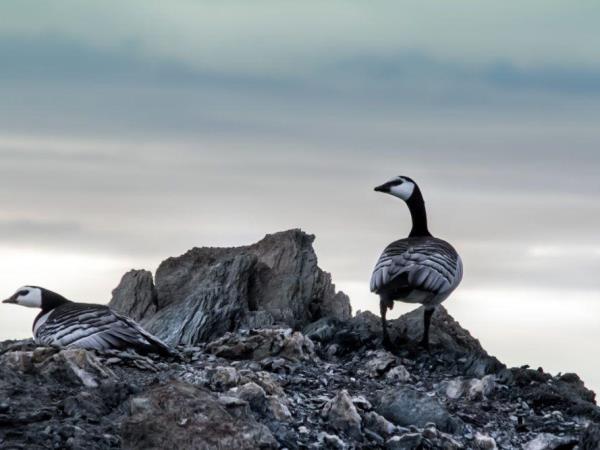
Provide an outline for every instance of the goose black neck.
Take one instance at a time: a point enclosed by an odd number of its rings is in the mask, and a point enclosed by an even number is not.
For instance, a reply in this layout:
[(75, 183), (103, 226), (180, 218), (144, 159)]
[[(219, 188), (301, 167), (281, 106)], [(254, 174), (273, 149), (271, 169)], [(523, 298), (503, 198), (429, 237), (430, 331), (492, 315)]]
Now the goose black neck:
[(56, 308), (57, 307), (71, 302), (59, 294), (45, 289), (42, 292), (42, 304), (41, 306), (42, 312), (47, 312)]
[(427, 220), (425, 204), (423, 197), (418, 187), (416, 187), (415, 190), (411, 196), (406, 202), (410, 211), (412, 220), (412, 229), (408, 237), (422, 237), (431, 236), (427, 224)]

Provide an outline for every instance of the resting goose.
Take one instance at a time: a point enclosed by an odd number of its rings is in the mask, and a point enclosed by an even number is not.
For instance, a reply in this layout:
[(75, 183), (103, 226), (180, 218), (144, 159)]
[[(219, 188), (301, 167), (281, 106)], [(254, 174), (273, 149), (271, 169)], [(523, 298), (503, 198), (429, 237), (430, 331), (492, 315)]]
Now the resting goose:
[(424, 304), (424, 330), (421, 343), (427, 350), (429, 346), (429, 329), (432, 315), (437, 305), (444, 301), (461, 282), (463, 270), (461, 258), (453, 247), (446, 241), (433, 237), (428, 230), (425, 205), (422, 194), (418, 186), (410, 177), (398, 176), (375, 188), (375, 191), (389, 194), (404, 200), (408, 206), (412, 219), (412, 229), (408, 237), (391, 243), (386, 247), (375, 266), (370, 283), (371, 291), (380, 296), (380, 308), (383, 332), (383, 343), (388, 348), (391, 344), (387, 329), (386, 315), (387, 309), (392, 309), (394, 301)]
[(40, 345), (63, 347), (77, 347), (86, 349), (101, 350), (117, 349), (122, 350), (131, 348), (141, 353), (155, 353), (167, 356), (174, 355), (174, 351), (166, 344), (156, 337), (147, 332), (133, 320), (119, 314), (105, 305), (101, 305), (73, 302), (54, 292), (37, 286), (23, 286), (2, 303), (17, 304), (23, 306), (42, 309), (33, 322), (33, 334), (36, 343)]

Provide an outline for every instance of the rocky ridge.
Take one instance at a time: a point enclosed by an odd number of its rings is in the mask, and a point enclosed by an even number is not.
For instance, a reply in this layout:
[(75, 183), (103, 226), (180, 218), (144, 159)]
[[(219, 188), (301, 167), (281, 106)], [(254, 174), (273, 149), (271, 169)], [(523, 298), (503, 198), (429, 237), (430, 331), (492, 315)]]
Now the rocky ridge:
[[(600, 410), (595, 403), (595, 396), (575, 374), (550, 375), (541, 369), (508, 368), (491, 355), (441, 307), (433, 317), (431, 353), (416, 347), (422, 328), (420, 308), (389, 323), (397, 352), (382, 350), (379, 317), (364, 311), (351, 318), (347, 296), (335, 292), (329, 276), (317, 268), (311, 237), (297, 230), (272, 235), (255, 245), (236, 249), (196, 249), (162, 264), (154, 281), (150, 271), (128, 272), (114, 293), (112, 306), (138, 319), (177, 346), (181, 358), (168, 359), (131, 352), (98, 352), (37, 347), (31, 340), (0, 342), (0, 449), (84, 448), (89, 449), (235, 448), (246, 449), (354, 449), (600, 449)], [(224, 327), (219, 321), (235, 318)]]

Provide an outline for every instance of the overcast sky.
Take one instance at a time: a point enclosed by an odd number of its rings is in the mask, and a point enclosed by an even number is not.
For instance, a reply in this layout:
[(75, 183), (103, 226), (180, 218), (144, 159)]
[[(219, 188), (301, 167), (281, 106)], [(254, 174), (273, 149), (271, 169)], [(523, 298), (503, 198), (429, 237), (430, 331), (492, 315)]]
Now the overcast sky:
[[(65, 1), (39, 2), (17, 0), (0, 3), (0, 290), (7, 296), (22, 284), (41, 284), (77, 300), (106, 302), (123, 273), (132, 267), (155, 269), (162, 260), (194, 246), (247, 244), (268, 233), (297, 226), (317, 236), (316, 246), (321, 266), (351, 295), (355, 309), (377, 309), (377, 298), (367, 291), (371, 269), (384, 245), (409, 233), (409, 213), (399, 200), (372, 192), (374, 186), (400, 173), (416, 179), (425, 195), (433, 234), (450, 240), (464, 257), (465, 281), (445, 305), (490, 351), (509, 363), (540, 365), (552, 371), (578, 371), (590, 385), (600, 388), (600, 364), (589, 357), (600, 337), (600, 133), (597, 128), (600, 117), (600, 5), (596, 1), (450, 2), (257, 1), (253, 2)], [(33, 314), (4, 306), (0, 312), (0, 338), (29, 336)]]

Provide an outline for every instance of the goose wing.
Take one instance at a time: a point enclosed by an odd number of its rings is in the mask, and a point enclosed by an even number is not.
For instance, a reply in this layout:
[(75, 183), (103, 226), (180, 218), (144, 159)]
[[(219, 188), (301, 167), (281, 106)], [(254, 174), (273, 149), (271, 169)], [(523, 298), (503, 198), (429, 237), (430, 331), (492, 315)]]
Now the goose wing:
[(379, 259), (373, 272), (370, 286), (372, 292), (378, 293), (394, 284), (395, 289), (417, 290), (430, 292), (437, 295), (452, 291), (460, 282), (462, 278), (462, 262), (456, 251), (449, 243), (437, 238), (406, 238), (394, 242), (385, 249)]
[(171, 354), (172, 350), (164, 343), (141, 328), (136, 322), (113, 311), (105, 305), (69, 303), (57, 308), (52, 312), (45, 323), (37, 330), (35, 338), (41, 344), (63, 347), (76, 347), (99, 350), (132, 348), (142, 352), (153, 352), (161, 354)]

